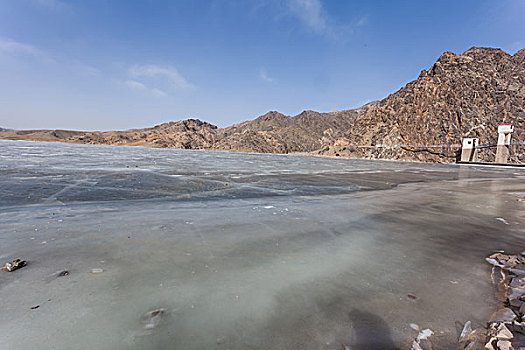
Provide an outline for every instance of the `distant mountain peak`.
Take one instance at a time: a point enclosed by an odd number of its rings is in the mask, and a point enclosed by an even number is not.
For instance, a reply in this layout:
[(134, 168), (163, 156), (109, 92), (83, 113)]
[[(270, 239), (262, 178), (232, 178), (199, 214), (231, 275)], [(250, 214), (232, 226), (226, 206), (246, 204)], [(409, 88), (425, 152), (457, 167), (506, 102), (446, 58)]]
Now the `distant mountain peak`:
[(287, 116), (277, 111), (273, 110), (272, 110), (268, 112), (263, 115), (264, 116), (268, 116), (270, 117), (275, 116), (279, 117), (283, 116)]
[[(473, 47), (458, 55), (449, 51), (443, 53), (428, 70), (423, 70), (418, 78), (380, 101), (373, 101), (359, 108), (325, 113), (306, 110), (295, 116), (288, 116), (273, 110), (252, 120), (222, 128), (194, 118), (163, 123), (150, 128), (103, 132), (86, 132), (62, 130), (27, 130), (2, 132), (0, 138), (85, 143), (195, 149), (206, 149), (274, 153), (306, 152), (328, 155), (339, 155), (348, 157), (450, 162), (454, 160), (456, 150), (447, 146), (459, 144), (463, 136), (478, 137), (481, 143), (495, 143), (497, 136), (497, 126), (503, 121), (515, 124), (512, 140), (525, 141), (525, 48), (511, 56), (500, 49), (481, 47)], [(514, 161), (525, 162), (525, 150), (521, 148), (510, 155)], [(406, 145), (444, 145), (446, 148), (419, 148)], [(492, 150), (484, 148), (481, 159), (490, 159)]]
[(203, 121), (199, 119), (190, 118), (183, 120), (166, 122), (155, 126), (154, 128), (168, 128), (180, 126), (188, 126), (203, 127), (207, 127), (215, 129), (218, 127), (210, 123)]
[[(460, 144), (463, 136), (480, 138), (482, 144), (496, 143), (498, 124), (504, 121), (516, 125), (512, 139), (523, 141), (525, 137), (525, 50), (520, 50), (513, 57), (501, 49), (474, 47), (459, 55), (448, 51), (442, 54), (433, 66), (427, 71), (423, 70), (418, 78), (398, 91), (379, 102), (359, 117), (343, 138), (335, 141), (324, 154), (337, 154), (355, 157), (399, 159), (429, 161), (455, 161), (456, 152), (448, 146)], [(525, 150), (518, 148), (510, 155), (514, 162), (525, 162)], [(493, 149), (483, 149), (482, 158), (488, 160), (494, 157)], [(412, 147), (403, 147), (399, 145), (436, 146), (444, 145), (444, 148)]]
[(516, 52), (513, 56), (514, 60), (518, 62), (525, 62), (525, 48)]

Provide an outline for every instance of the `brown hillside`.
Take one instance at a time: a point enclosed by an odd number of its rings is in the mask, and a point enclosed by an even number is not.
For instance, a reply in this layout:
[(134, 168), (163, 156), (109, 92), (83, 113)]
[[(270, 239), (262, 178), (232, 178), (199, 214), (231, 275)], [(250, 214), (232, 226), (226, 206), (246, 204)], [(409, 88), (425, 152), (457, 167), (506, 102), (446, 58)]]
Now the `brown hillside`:
[[(423, 70), (417, 80), (410, 82), (403, 88), (379, 102), (358, 118), (354, 124), (343, 137), (326, 146), (323, 154), (338, 154), (354, 157), (398, 159), (429, 161), (452, 161), (456, 153), (446, 149), (395, 147), (400, 144), (419, 145), (448, 145), (460, 143), (462, 137), (479, 137), (482, 144), (496, 143), (497, 137), (497, 126), (502, 122), (512, 123), (516, 126), (512, 139), (524, 141), (525, 135), (525, 48), (512, 56), (499, 49), (483, 48), (475, 47), (459, 55), (449, 52), (444, 53), (428, 71)], [(515, 147), (512, 155), (513, 161), (525, 161), (523, 147)], [(493, 150), (488, 150), (481, 153), (486, 160), (493, 160)], [(385, 147), (361, 147), (360, 146), (379, 146)]]
[[(59, 130), (48, 130), (2, 131), (0, 138), (97, 144), (132, 145), (169, 148), (207, 149), (271, 153), (308, 152), (315, 154), (347, 156), (351, 157), (450, 162), (455, 160), (458, 149), (414, 147), (409, 145), (459, 145), (463, 137), (479, 137), (481, 144), (495, 143), (497, 138), (497, 126), (502, 122), (515, 124), (514, 141), (525, 141), (525, 48), (512, 56), (499, 49), (475, 47), (459, 55), (446, 51), (430, 69), (422, 71), (419, 77), (395, 93), (378, 102), (374, 102), (357, 109), (324, 113), (306, 110), (293, 118), (273, 111), (255, 119), (221, 129), (211, 124), (194, 119), (166, 123), (150, 128), (103, 132), (90, 132)], [(511, 146), (511, 162), (525, 162), (525, 146)], [(494, 148), (486, 148), (481, 153), (481, 158), (489, 161), (494, 159)]]

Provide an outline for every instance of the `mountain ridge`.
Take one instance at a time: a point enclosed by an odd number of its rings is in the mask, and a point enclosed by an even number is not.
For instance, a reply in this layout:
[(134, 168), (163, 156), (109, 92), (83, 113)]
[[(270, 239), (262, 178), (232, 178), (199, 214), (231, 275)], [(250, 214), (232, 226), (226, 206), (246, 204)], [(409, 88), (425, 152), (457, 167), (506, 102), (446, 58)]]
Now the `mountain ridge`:
[[(497, 142), (497, 126), (503, 122), (509, 122), (515, 125), (515, 131), (512, 136), (514, 140), (523, 140), (525, 135), (523, 128), (525, 124), (525, 48), (512, 56), (499, 49), (474, 47), (459, 55), (449, 52), (443, 53), (429, 69), (422, 71), (418, 78), (382, 100), (357, 120), (344, 136), (326, 145), (322, 154), (338, 154), (349, 157), (452, 162), (458, 156), (454, 149), (446, 148), (421, 148), (399, 147), (400, 144), (425, 145), (452, 145), (461, 143), (463, 137), (478, 137), (483, 145)], [(525, 162), (525, 153), (522, 147), (511, 154), (511, 160), (515, 162)], [(488, 161), (494, 159), (494, 150), (489, 148), (481, 151), (480, 158)]]
[[(515, 126), (514, 140), (524, 140), (523, 128), (525, 121), (525, 48), (511, 55), (500, 49), (473, 47), (459, 55), (449, 51), (443, 53), (429, 69), (421, 71), (418, 78), (381, 100), (372, 102), (358, 108), (324, 113), (306, 110), (295, 116), (288, 116), (276, 111), (270, 111), (254, 119), (221, 128), (198, 119), (190, 119), (164, 123), (148, 128), (119, 131), (97, 131), (39, 130), (5, 131), (1, 133), (0, 138), (7, 139), (143, 146), (169, 148), (204, 149), (270, 153), (290, 153), (299, 152), (322, 155), (362, 158), (441, 162), (453, 162), (457, 156), (457, 150), (452, 148), (415, 148), (402, 145), (453, 145), (461, 143), (461, 137), (479, 137), (481, 143), (495, 143), (497, 136), (497, 126), (502, 122), (512, 122)], [(511, 151), (511, 161), (525, 162), (525, 152), (522, 148)], [(490, 160), (494, 156), (493, 148), (481, 151), (481, 159)]]

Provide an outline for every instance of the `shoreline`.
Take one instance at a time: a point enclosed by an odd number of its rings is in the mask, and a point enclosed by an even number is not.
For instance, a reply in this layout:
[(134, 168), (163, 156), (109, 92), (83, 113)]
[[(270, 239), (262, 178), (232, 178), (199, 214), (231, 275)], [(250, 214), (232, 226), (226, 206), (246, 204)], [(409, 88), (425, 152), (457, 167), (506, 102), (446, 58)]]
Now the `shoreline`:
[(307, 152), (273, 153), (261, 152), (251, 152), (245, 151), (227, 150), (208, 148), (186, 148), (164, 147), (158, 147), (153, 145), (143, 144), (116, 144), (94, 143), (71, 142), (59, 140), (47, 140), (25, 139), (0, 138), (0, 141), (12, 141), (35, 142), (56, 143), (65, 144), (80, 145), (103, 146), (126, 147), (137, 147), (164, 150), (179, 150), (200, 151), (223, 152), (236, 153), (243, 154), (264, 155), (298, 156), (307, 156), (334, 159), (342, 159), (349, 160), (347, 159), (395, 162), (405, 163), (426, 164), (457, 165), (461, 165), (463, 164), (448, 162), (430, 162), (411, 160), (380, 158), (365, 158), (329, 155), (314, 153), (317, 151)]
[(525, 164), (517, 163), (500, 164), (494, 163), (485, 163), (457, 162), (435, 161), (425, 161), (383, 158), (370, 158), (350, 157), (343, 155), (317, 154), (318, 151), (304, 152), (275, 153), (261, 152), (254, 152), (231, 150), (208, 148), (187, 148), (165, 147), (159, 147), (154, 145), (137, 143), (133, 144), (118, 144), (96, 143), (71, 142), (60, 140), (48, 140), (26, 139), (0, 138), (0, 141), (14, 141), (37, 142), (85, 145), (111, 146), (124, 147), (138, 147), (155, 149), (178, 150), (204, 151), (238, 153), (241, 154), (268, 155), (297, 156), (307, 156), (334, 159), (346, 159), (365, 160), (380, 161), (405, 163), (426, 164), (454, 165), (463, 166), (479, 166), (484, 167), (486, 166), (502, 168), (506, 168), (510, 167), (515, 168), (525, 167)]
[(525, 251), (518, 254), (506, 254), (499, 252), (491, 255), (485, 259), (492, 267), (491, 277), (492, 283), (495, 288), (496, 297), (500, 302), (499, 308), (493, 312), (484, 328), (472, 329), (470, 321), (467, 321), (464, 326), (459, 338), (460, 349), (470, 350), (481, 349), (497, 350), (522, 349), (525, 347)]
[[(248, 239), (250, 246), (240, 240), (235, 257), (245, 258), (254, 251), (271, 252), (272, 256), (256, 255), (265, 264), (275, 264), (275, 271), (290, 271), (280, 283), (287, 288), (293, 287), (293, 293), (281, 294), (277, 300), (283, 302), (275, 310), (283, 310), (282, 306), (295, 305), (297, 293), (306, 293), (304, 302), (289, 310), (285, 308), (283, 314), (276, 314), (272, 320), (287, 319), (292, 311), (298, 314), (292, 318), (302, 319), (308, 315), (316, 315), (318, 298), (322, 298), (321, 309), (327, 311), (327, 316), (322, 321), (330, 320), (334, 322), (330, 329), (341, 326), (341, 331), (336, 334), (338, 342), (332, 344), (331, 349), (340, 349), (343, 340), (351, 347), (358, 341), (363, 341), (368, 333), (364, 332), (367, 319), (376, 322), (372, 324), (379, 331), (388, 329), (390, 336), (383, 338), (408, 349), (415, 338), (419, 340), (418, 346), (425, 350), (426, 341), (432, 341), (435, 349), (456, 349), (461, 328), (467, 320), (472, 320), (472, 325), (479, 326), (484, 325), (492, 312), (497, 309), (490, 280), (490, 271), (482, 260), (494, 249), (504, 249), (509, 252), (517, 249), (516, 243), (522, 246), (521, 226), (515, 226), (522, 222), (521, 218), (523, 183), (520, 176), (515, 176), (508, 187), (503, 181), (512, 176), (509, 172), (493, 172), (500, 180), (488, 179), (489, 182), (480, 183), (476, 181), (480, 175), (478, 172), (466, 172), (468, 182), (453, 183), (440, 181), (430, 187), (419, 181), (413, 189), (401, 187), (392, 193), (364, 192), (354, 197), (356, 201), (346, 198), (336, 201), (317, 198), (295, 197), (293, 202), (279, 196), (279, 201), (259, 197), (244, 201), (220, 206), (221, 210), (215, 205), (206, 206), (200, 205), (182, 206), (178, 204), (154, 203), (148, 207), (144, 207), (141, 202), (136, 204), (125, 202), (120, 206), (116, 207), (111, 203), (81, 210), (63, 207), (56, 203), (58, 210), (55, 214), (45, 210), (37, 211), (28, 210), (27, 215), (20, 212), (6, 222), (6, 233), (16, 228), (19, 243), (13, 242), (17, 255), (9, 258), (27, 258), (32, 266), (20, 276), (28, 280), (37, 275), (38, 271), (56, 271), (65, 268), (72, 273), (64, 279), (59, 279), (60, 283), (65, 283), (69, 279), (80, 285), (82, 278), (78, 272), (90, 273), (92, 267), (101, 268), (86, 259), (74, 259), (75, 265), (69, 262), (50, 260), (49, 256), (62, 256), (57, 249), (68, 247), (68, 252), (80, 248), (85, 249), (82, 241), (78, 241), (78, 247), (70, 243), (72, 238), (83, 239), (87, 234), (92, 239), (103, 240), (103, 245), (96, 244), (99, 249), (113, 243), (115, 247), (97, 259), (109, 262), (104, 267), (104, 272), (92, 278), (116, 278), (120, 262), (124, 264), (135, 261), (136, 252), (154, 252), (163, 265), (166, 261), (162, 252), (180, 258), (176, 271), (182, 271), (181, 266), (189, 275), (194, 267), (194, 259), (201, 259), (200, 264), (204, 263), (212, 265), (223, 273), (215, 278), (218, 283), (234, 273), (235, 277), (240, 272), (248, 276), (258, 275), (261, 270), (239, 266), (232, 270), (226, 269), (224, 264), (231, 266), (231, 242), (226, 242), (222, 251), (221, 245), (227, 239)], [(183, 161), (195, 158), (202, 158), (197, 153), (172, 152), (116, 151), (115, 149), (72, 147), (63, 146), (64, 161), (51, 173), (41, 174), (47, 176), (55, 174), (79, 173), (72, 169), (67, 159), (79, 160), (78, 168), (93, 166), (92, 159), (81, 156), (96, 152), (97, 164), (106, 166), (111, 163), (111, 159), (115, 159), (115, 165), (124, 168), (128, 161), (138, 162), (136, 154), (143, 154), (142, 163), (130, 163), (141, 166), (152, 162), (156, 154), (163, 153), (166, 163), (159, 162), (159, 169), (181, 169)], [(161, 300), (160, 304), (150, 305), (139, 287), (144, 286), (144, 280), (137, 280), (134, 285), (126, 285), (125, 291), (138, 291), (133, 305), (140, 305), (123, 317), (129, 320), (136, 320), (143, 312), (158, 308), (169, 311), (157, 330), (160, 336), (169, 337), (162, 327), (174, 327), (186, 324), (198, 327), (191, 315), (199, 316), (203, 310), (207, 318), (209, 314), (207, 307), (215, 304), (216, 293), (197, 301), (197, 309), (188, 309), (188, 313), (171, 312), (195, 303), (191, 292), (187, 299), (171, 298), (171, 294), (156, 287), (152, 292), (155, 301)], [(266, 165), (271, 159), (277, 159), (274, 170), (283, 169), (283, 165), (294, 169), (293, 164), (297, 165), (296, 173), (301, 173), (302, 168), (320, 167), (332, 172), (339, 166), (348, 171), (359, 163), (345, 162), (334, 162), (303, 158), (256, 157), (244, 155), (241, 159), (245, 168), (228, 167), (223, 160), (230, 159), (236, 164), (238, 159), (235, 155), (225, 156), (210, 154), (202, 157), (207, 167), (211, 166), (208, 161), (213, 158), (219, 160), (214, 169), (221, 178), (224, 168), (229, 169), (230, 175), (256, 168), (258, 164)], [(331, 288), (326, 288), (323, 282), (316, 291), (317, 284), (309, 284), (307, 289), (299, 288), (287, 279), (296, 276), (298, 266), (306, 274), (319, 267), (319, 261), (309, 251), (309, 246), (324, 256), (335, 258), (326, 262), (326, 273), (319, 273), (311, 280), (329, 282), (340, 288), (342, 282), (348, 288), (343, 291), (336, 289), (331, 297), (326, 298), (326, 292), (330, 294)], [(38, 153), (31, 151), (32, 145), (26, 142), (1, 145), (13, 148), (13, 166), (22, 166), (19, 162), (21, 153), (37, 154), (35, 158), (27, 158), (27, 161), (34, 160), (37, 172), (41, 170), (40, 166), (47, 163), (44, 159), (54, 157), (54, 150), (57, 146), (40, 144)], [(25, 311), (44, 318), (48, 317), (51, 310), (65, 304), (41, 304), (40, 296), (36, 295), (32, 297), (24, 297), (22, 306), (26, 308), (42, 305), (37, 311)], [(227, 288), (221, 291), (221, 302), (231, 302), (231, 306), (253, 296), (242, 289), (244, 284), (238, 284), (233, 291)], [(198, 290), (205, 292), (209, 282), (209, 277), (204, 270), (188, 276), (188, 280), (180, 279), (178, 286), (193, 285), (199, 281)], [(98, 312), (105, 315), (102, 306), (109, 307), (104, 298), (108, 291), (101, 289), (92, 291), (100, 298)], [(36, 247), (48, 255), (32, 256), (34, 248), (23, 251), (22, 241), (31, 244), (40, 244)], [(207, 241), (206, 250), (201, 255), (195, 247), (200, 247), (200, 240), (192, 241), (196, 231)], [(165, 283), (166, 277), (163, 273), (158, 276), (148, 274), (148, 285), (157, 286), (157, 282)], [(360, 269), (355, 265), (366, 261), (365, 266), (371, 271), (376, 271), (365, 279), (361, 279)], [(396, 266), (388, 280), (388, 288), (383, 290), (386, 277), (381, 276), (381, 272), (388, 266)], [(349, 322), (345, 312), (353, 307), (367, 313), (353, 314), (354, 320)], [(44, 286), (63, 298), (59, 282)], [(135, 187), (143, 178), (123, 178), (126, 184)], [(181, 344), (192, 340), (182, 333), (174, 338)], [(133, 276), (139, 271), (140, 276), (148, 270), (139, 265), (137, 269), (126, 272)], [(312, 241), (308, 241), (304, 253), (299, 254), (305, 245), (304, 232), (310, 232)], [(95, 222), (105, 229), (102, 234), (96, 231), (97, 226), (90, 229), (77, 229), (89, 227)], [(225, 227), (236, 235), (222, 235), (216, 227)], [(13, 174), (14, 183), (18, 183), (20, 176), (27, 173), (22, 167), (19, 173)], [(180, 234), (186, 234), (184, 241), (193, 249), (181, 248)], [(420, 242), (419, 250), (405, 248), (412, 242)], [(299, 341), (304, 337), (297, 337), (297, 331), (292, 331), (286, 335)], [(320, 324), (314, 322), (304, 329), (316, 330)], [(477, 208), (475, 204), (492, 204), (494, 208)], [(211, 312), (217, 319), (212, 318), (214, 324), (221, 320), (220, 313)], [(360, 286), (366, 286), (366, 281), (370, 281), (373, 288), (368, 291), (366, 287), (361, 291)], [(344, 278), (333, 272), (342, 267), (345, 273)], [(283, 238), (278, 247), (274, 245), (273, 237)], [(390, 165), (390, 168), (416, 168), (405, 165)], [(61, 236), (58, 232), (73, 232), (76, 236)], [(243, 317), (245, 308), (239, 307), (237, 317)], [(450, 246), (454, 248), (447, 253), (441, 252), (441, 248)], [(508, 239), (498, 239), (510, 228)], [(360, 300), (359, 296), (375, 295), (369, 300)], [(344, 340), (345, 335), (351, 331), (354, 339)], [(128, 310), (128, 303), (123, 301), (119, 308)], [(257, 222), (271, 223), (270, 226), (258, 227)], [(161, 177), (158, 184), (165, 184), (169, 178)], [(38, 233), (26, 232), (28, 228), (38, 228)], [(128, 219), (123, 223), (114, 219), (118, 216)], [(211, 254), (225, 259), (206, 259)], [(354, 296), (347, 294), (353, 288), (358, 288)], [(392, 317), (388, 310), (399, 313), (399, 317)], [(303, 269), (304, 264), (303, 259), (313, 267)], [(245, 236), (246, 226), (254, 234)], [(116, 253), (119, 257), (118, 262), (110, 260)], [(422, 331), (415, 331), (413, 324), (421, 326)], [(453, 173), (461, 171), (456, 167), (449, 167)], [(123, 241), (128, 245), (125, 250), (120, 251)], [(428, 166), (439, 172), (441, 166)], [(430, 336), (427, 328), (436, 333), (435, 337)], [(31, 236), (39, 239), (34, 241), (25, 241)], [(240, 295), (239, 299), (228, 299), (232, 295)], [(378, 289), (379, 294), (369, 294), (373, 289)], [(271, 239), (263, 239), (265, 234), (271, 234)], [(257, 244), (252, 242), (250, 237), (257, 237)], [(72, 183), (68, 177), (60, 182)], [(250, 331), (261, 331), (255, 325)], [(470, 224), (463, 221), (460, 217), (468, 218)], [(292, 238), (298, 238), (297, 243), (290, 243)], [(175, 209), (179, 220), (174, 222)], [(465, 242), (470, 242), (467, 251), (465, 251)], [(208, 339), (204, 337), (199, 344), (204, 344)], [(106, 188), (105, 182), (96, 186)], [(338, 305), (335, 309), (331, 308), (332, 302)], [(99, 180), (99, 177), (93, 176), (90, 180)], [(391, 181), (392, 177), (388, 176), (384, 181)], [(403, 248), (393, 255), (397, 247)], [(425, 179), (428, 175), (421, 174), (421, 179)], [(118, 182), (111, 187), (121, 187)], [(226, 324), (225, 329), (231, 329), (231, 325)], [(174, 178), (173, 182), (179, 182), (180, 178)], [(191, 256), (186, 255), (187, 250), (192, 252)], [(174, 323), (175, 315), (180, 323)], [(370, 163), (363, 166), (374, 168)], [(49, 181), (44, 176), (42, 183)], [(298, 180), (293, 185), (304, 183)], [(319, 224), (325, 217), (328, 221)], [(223, 337), (224, 330), (217, 335)], [(131, 242), (138, 244), (134, 249)], [(305, 185), (311, 185), (310, 178)], [(174, 249), (167, 249), (172, 243)], [(449, 264), (453, 262), (457, 262), (454, 267)], [(407, 176), (399, 175), (406, 181)], [(213, 226), (208, 226), (208, 222), (213, 222)], [(150, 235), (160, 233), (160, 237)], [(370, 179), (371, 174), (363, 175)], [(44, 331), (47, 326), (40, 325)], [(207, 168), (201, 171), (213, 171)], [(231, 223), (240, 223), (233, 227)], [(370, 255), (375, 258), (368, 261)], [(175, 274), (169, 278), (175, 280)], [(204, 348), (199, 345), (192, 348)], [(487, 196), (487, 191), (494, 194)], [(11, 215), (6, 212), (6, 219)], [(507, 222), (497, 217), (506, 218)], [(69, 259), (69, 252), (64, 255)], [(431, 269), (424, 270), (424, 265)], [(287, 232), (292, 226), (296, 228)], [(47, 244), (39, 243), (40, 239)], [(418, 187), (424, 191), (416, 191)], [(412, 265), (414, 269), (406, 269)], [(443, 267), (436, 270), (437, 265)], [(36, 278), (34, 284), (41, 279)], [(285, 265), (280, 259), (286, 260)], [(229, 338), (234, 344), (235, 339)], [(86, 180), (82, 177), (76, 180)], [(12, 288), (18, 287), (13, 283)], [(42, 158), (37, 155), (48, 156)], [(273, 282), (273, 275), (269, 274)], [(126, 152), (129, 156), (123, 157)], [(36, 182), (33, 178), (30, 183)], [(312, 162), (310, 167), (307, 162)], [(324, 162), (326, 167), (321, 167)], [(162, 339), (157, 341), (162, 344)], [(431, 310), (435, 312), (425, 313)], [(331, 334), (331, 330), (325, 334)], [(435, 181), (440, 180), (432, 177)], [(144, 184), (139, 187), (144, 188)]]
[[(516, 350), (525, 348), (525, 251), (518, 254), (506, 254), (501, 251), (492, 254), (485, 258), (486, 262), (492, 265), (491, 278), (495, 299), (499, 301), (498, 307), (491, 315), (484, 326), (473, 329), (470, 319), (464, 323), (458, 338), (458, 350)], [(407, 350), (422, 350), (433, 349), (433, 337), (436, 332), (430, 329), (421, 329), (415, 324), (410, 327), (419, 333)], [(343, 350), (351, 350), (347, 346), (343, 345)]]

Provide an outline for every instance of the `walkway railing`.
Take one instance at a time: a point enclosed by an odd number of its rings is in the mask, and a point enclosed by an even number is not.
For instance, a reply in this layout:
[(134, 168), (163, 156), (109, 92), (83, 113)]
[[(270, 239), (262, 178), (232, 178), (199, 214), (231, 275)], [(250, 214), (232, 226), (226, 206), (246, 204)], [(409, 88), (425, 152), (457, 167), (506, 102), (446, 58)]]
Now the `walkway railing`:
[[(384, 145), (353, 145), (353, 147), (360, 148), (417, 148), (461, 148), (462, 146), (461, 144), (441, 145), (425, 145), (403, 144), (399, 144), (393, 145), (388, 146)], [(486, 148), (495, 147), (498, 145), (495, 143), (491, 144), (479, 145), (475, 148)], [(510, 145), (525, 145), (525, 141), (515, 141), (510, 143)]]
[[(461, 144), (451, 144), (447, 145), (443, 144), (435, 145), (424, 145), (406, 144), (384, 145), (379, 144), (377, 145), (352, 145), (352, 147), (359, 148), (376, 149), (380, 148), (387, 149), (397, 149), (395, 148), (413, 149), (414, 152), (423, 152), (427, 149), (429, 153), (446, 158), (457, 158), (459, 162), (457, 150), (461, 150), (462, 146)], [(488, 144), (484, 144), (475, 146), (475, 149), (481, 150), (491, 148), (497, 147), (497, 143), (492, 143)], [(525, 146), (525, 141), (513, 141), (508, 145), (513, 147), (513, 154), (517, 147)], [(516, 164), (520, 165), (525, 163), (519, 161), (516, 163), (509, 163), (509, 165)], [(438, 149), (438, 150), (432, 152), (432, 149)], [(443, 152), (440, 152), (439, 149), (443, 150)]]

